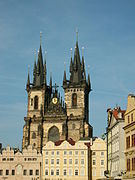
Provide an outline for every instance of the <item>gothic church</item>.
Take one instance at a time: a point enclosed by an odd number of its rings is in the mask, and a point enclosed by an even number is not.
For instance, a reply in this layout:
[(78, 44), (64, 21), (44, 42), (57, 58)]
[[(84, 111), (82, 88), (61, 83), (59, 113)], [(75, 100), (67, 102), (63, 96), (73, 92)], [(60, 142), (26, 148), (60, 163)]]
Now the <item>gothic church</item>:
[(80, 140), (89, 139), (92, 137), (92, 127), (89, 123), (89, 94), (91, 89), (90, 77), (88, 73), (88, 78), (86, 78), (85, 65), (84, 61), (84, 57), (80, 58), (78, 43), (77, 39), (74, 54), (74, 58), (70, 60), (70, 77), (69, 81), (66, 77), (66, 71), (64, 71), (63, 83), (63, 87), (65, 95), (65, 101), (63, 101), (61, 96), (56, 85), (52, 86), (52, 77), (50, 77), (50, 82), (51, 83), (47, 84), (47, 80), (46, 59), (43, 64), (43, 60), (41, 42), (39, 49), (37, 63), (35, 59), (33, 74), (33, 82), (30, 82), (29, 72), (28, 76), (26, 88), (28, 96), (27, 117), (24, 117), (25, 124), (23, 128), (23, 132), (22, 149), (23, 149), (29, 145), (31, 145), (35, 148), (40, 152), (42, 151), (42, 147), (49, 141), (55, 142), (59, 140), (65, 140), (71, 138), (76, 141)]

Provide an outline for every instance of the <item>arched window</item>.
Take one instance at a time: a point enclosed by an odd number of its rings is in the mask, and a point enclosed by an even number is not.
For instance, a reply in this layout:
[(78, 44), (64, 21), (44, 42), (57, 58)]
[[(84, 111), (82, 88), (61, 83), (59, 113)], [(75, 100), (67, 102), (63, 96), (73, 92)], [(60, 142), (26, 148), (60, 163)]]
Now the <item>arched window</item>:
[(34, 99), (34, 109), (38, 109), (38, 96), (35, 96)]
[(36, 133), (34, 131), (32, 134), (32, 139), (36, 139)]
[(72, 95), (72, 106), (77, 106), (77, 95), (78, 94), (74, 93)]
[(51, 141), (55, 142), (59, 140), (60, 138), (59, 129), (55, 126), (54, 126), (50, 128), (48, 132), (48, 141)]

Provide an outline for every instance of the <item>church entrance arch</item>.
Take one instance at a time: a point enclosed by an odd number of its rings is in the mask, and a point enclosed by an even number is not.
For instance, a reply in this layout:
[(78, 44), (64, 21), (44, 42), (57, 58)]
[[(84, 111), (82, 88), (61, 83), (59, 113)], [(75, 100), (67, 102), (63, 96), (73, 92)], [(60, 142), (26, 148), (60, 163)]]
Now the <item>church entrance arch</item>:
[(56, 142), (57, 141), (60, 139), (60, 135), (59, 130), (56, 126), (53, 126), (49, 129), (48, 134), (48, 141)]

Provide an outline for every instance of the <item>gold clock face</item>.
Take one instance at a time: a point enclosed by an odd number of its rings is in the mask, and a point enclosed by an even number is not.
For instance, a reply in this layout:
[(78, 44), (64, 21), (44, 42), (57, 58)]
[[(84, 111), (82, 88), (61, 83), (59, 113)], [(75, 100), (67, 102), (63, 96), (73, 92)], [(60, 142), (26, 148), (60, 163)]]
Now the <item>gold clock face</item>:
[(53, 104), (56, 104), (57, 102), (57, 98), (53, 98), (52, 100)]

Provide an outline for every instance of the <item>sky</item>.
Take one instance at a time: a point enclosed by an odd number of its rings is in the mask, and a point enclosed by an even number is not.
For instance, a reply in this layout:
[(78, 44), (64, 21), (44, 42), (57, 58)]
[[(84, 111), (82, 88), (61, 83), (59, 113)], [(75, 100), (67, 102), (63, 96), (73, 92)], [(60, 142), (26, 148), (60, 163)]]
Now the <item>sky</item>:
[(47, 51), (46, 57), (47, 65), (47, 78), (49, 83), (50, 74), (52, 71), (53, 84), (56, 82), (59, 86), (60, 93), (64, 96), (63, 88), (61, 88), (64, 70), (64, 61), (66, 65), (67, 78), (69, 76), (69, 69), (71, 53), (70, 49), (75, 47), (76, 39), (76, 29), (78, 29), (78, 39), (80, 51), (80, 55), (82, 55), (82, 47), (84, 47), (84, 53), (86, 72), (90, 74), (92, 88), (92, 92), (90, 94), (89, 123), (93, 126), (94, 136), (101, 136), (105, 131), (107, 123), (107, 109), (119, 106), (123, 109), (126, 109), (128, 94), (135, 93), (135, 10), (135, 0), (115, 0), (111, 1), (105, 0), (55, 0), (22, 0), (0, 0), (0, 141), (4, 147), (8, 145), (15, 147), (21, 147), (24, 122), (24, 118), (27, 114), (27, 100), (26, 83), (28, 70), (28, 66), (30, 66), (30, 77), (32, 82), (33, 67), (34, 63), (34, 50), (38, 51), (40, 44), (40, 31), (42, 31), (42, 43), (43, 57)]

